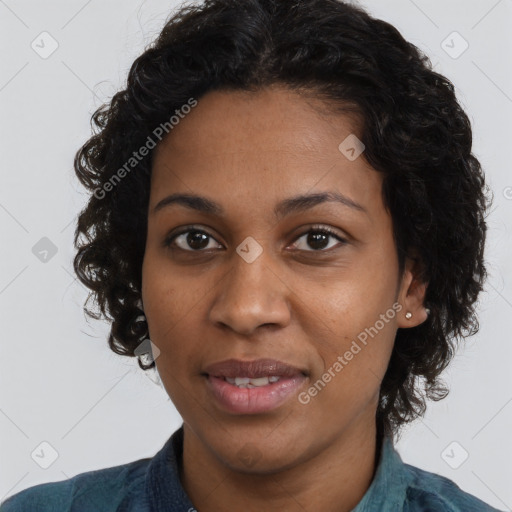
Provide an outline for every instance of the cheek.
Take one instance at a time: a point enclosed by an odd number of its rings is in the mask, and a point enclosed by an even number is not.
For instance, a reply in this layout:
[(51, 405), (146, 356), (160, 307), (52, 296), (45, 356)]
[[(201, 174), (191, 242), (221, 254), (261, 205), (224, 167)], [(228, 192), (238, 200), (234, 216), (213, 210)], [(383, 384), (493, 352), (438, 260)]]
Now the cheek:
[[(173, 386), (173, 380), (183, 381), (191, 371), (199, 374), (201, 358), (197, 356), (203, 353), (208, 335), (205, 306), (211, 298), (215, 288), (215, 280), (206, 280), (207, 276), (194, 278), (178, 269), (171, 272), (168, 258), (149, 248), (145, 255), (142, 271), (142, 298), (147, 319), (150, 338), (160, 351), (156, 363), (163, 380), (167, 380), (166, 386)], [(208, 294), (205, 290), (211, 290)]]
[[(327, 333), (324, 325), (318, 321), (317, 329), (311, 332), (324, 332), (320, 337), (313, 337), (316, 353), (313, 357), (317, 360), (308, 388), (301, 396), (301, 403), (309, 403), (310, 410), (318, 419), (319, 427), (325, 419), (325, 411), (330, 411), (329, 416), (341, 425), (348, 418), (357, 416), (371, 404), (375, 404), (378, 398), (379, 390), (389, 362), (396, 332), (396, 312), (391, 303), (368, 298), (359, 304), (357, 300), (363, 296), (354, 293), (345, 295), (343, 299), (331, 302), (330, 309), (324, 309), (316, 319), (327, 318), (331, 319)], [(325, 303), (324, 308), (330, 307)]]
[(194, 312), (194, 307), (199, 307), (200, 299), (197, 295), (198, 291), (191, 288), (189, 282), (187, 287), (176, 277), (167, 275), (164, 271), (165, 267), (157, 258), (153, 259), (149, 253), (143, 265), (142, 292), (144, 308), (148, 323), (149, 337), (161, 352), (155, 362), (165, 390), (175, 406), (182, 415), (188, 416), (190, 396), (185, 390), (190, 387), (188, 372), (190, 368), (194, 363), (193, 356), (201, 348), (197, 346), (198, 332), (192, 331), (193, 324), (191, 320)]
[[(303, 318), (309, 318), (317, 324), (321, 325), (336, 338), (353, 338), (366, 328), (373, 326), (393, 305), (396, 299), (396, 274), (393, 267), (388, 261), (378, 260), (366, 261), (362, 260), (351, 265), (350, 270), (344, 270), (336, 276), (331, 274), (315, 284), (311, 279), (301, 287), (295, 286), (296, 295), (300, 296), (304, 305)], [(387, 333), (388, 328), (383, 329), (379, 322), (380, 329)], [(388, 316), (395, 316), (393, 309)]]
[[(315, 379), (322, 378), (331, 379), (329, 398), (335, 400), (338, 394), (356, 396), (362, 392), (369, 396), (377, 390), (385, 373), (393, 347), (397, 328), (397, 312), (400, 308), (395, 296), (397, 275), (392, 259), (374, 253), (371, 258), (362, 259), (338, 279), (317, 287), (314, 293), (310, 287), (308, 302), (309, 311), (302, 314), (302, 318), (310, 318), (309, 324), (303, 324), (314, 343), (320, 362)], [(325, 375), (330, 372), (331, 377)]]
[(142, 270), (142, 297), (144, 308), (148, 323), (150, 336), (152, 340), (161, 350), (165, 350), (176, 331), (182, 328), (183, 319), (190, 313), (197, 299), (195, 290), (189, 286), (184, 286), (180, 281), (179, 276), (171, 276), (166, 269), (166, 262), (151, 251), (147, 251), (144, 260)]

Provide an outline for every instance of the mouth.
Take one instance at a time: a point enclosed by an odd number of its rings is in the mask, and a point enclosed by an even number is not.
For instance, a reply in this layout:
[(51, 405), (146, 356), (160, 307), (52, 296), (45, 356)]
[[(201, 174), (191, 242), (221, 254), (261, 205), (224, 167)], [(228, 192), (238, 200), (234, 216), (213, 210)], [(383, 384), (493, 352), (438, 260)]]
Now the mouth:
[(202, 374), (206, 378), (207, 386), (217, 405), (226, 412), (237, 414), (256, 414), (270, 411), (280, 406), (295, 394), (305, 383), (309, 375), (306, 370), (272, 359), (262, 359), (251, 361), (244, 361), (232, 359), (208, 366)]
[(260, 379), (273, 377), (286, 378), (301, 374), (307, 377), (308, 373), (307, 370), (298, 368), (292, 365), (273, 359), (261, 359), (250, 361), (246, 361), (234, 359), (231, 359), (212, 364), (206, 367), (203, 374), (215, 377), (228, 379), (248, 379), (256, 381), (255, 385), (262, 385), (257, 381)]
[(279, 381), (283, 377), (279, 376), (264, 376), (255, 378), (243, 377), (234, 377), (236, 378), (224, 377), (225, 381), (232, 385), (236, 385), (240, 389), (251, 389), (257, 387), (265, 386)]

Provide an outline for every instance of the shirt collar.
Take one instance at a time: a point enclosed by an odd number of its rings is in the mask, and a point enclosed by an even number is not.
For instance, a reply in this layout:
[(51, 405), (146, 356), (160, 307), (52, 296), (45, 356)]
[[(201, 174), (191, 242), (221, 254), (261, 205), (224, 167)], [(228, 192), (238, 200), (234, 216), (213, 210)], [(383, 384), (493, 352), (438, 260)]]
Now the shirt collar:
[[(146, 477), (146, 492), (152, 511), (169, 510), (183, 511), (194, 510), (193, 506), (180, 481), (179, 468), (182, 462), (183, 446), (183, 425), (170, 437), (163, 447), (151, 460)], [(377, 468), (371, 484), (361, 500), (352, 512), (394, 512), (401, 511), (405, 500), (410, 477), (400, 456), (394, 447), (392, 438), (386, 435), (383, 439)]]
[(164, 446), (152, 459), (149, 466), (146, 477), (146, 492), (150, 505), (151, 511), (172, 510), (178, 512), (191, 510), (195, 510), (189, 498), (181, 484), (179, 472), (179, 468), (181, 465), (183, 450), (183, 425), (178, 430), (173, 433)]
[(411, 477), (409, 473), (405, 470), (405, 466), (400, 456), (394, 447), (393, 440), (389, 435), (383, 438), (381, 451), (379, 460), (375, 474), (371, 484), (361, 500), (352, 512), (393, 512), (402, 511), (405, 502), (407, 490)]

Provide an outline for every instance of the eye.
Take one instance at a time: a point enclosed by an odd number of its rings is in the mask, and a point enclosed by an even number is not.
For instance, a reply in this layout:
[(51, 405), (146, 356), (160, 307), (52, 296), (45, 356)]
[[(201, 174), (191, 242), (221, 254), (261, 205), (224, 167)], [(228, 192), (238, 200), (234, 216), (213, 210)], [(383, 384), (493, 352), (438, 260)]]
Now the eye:
[[(303, 250), (309, 252), (325, 252), (333, 247), (336, 243), (332, 245), (328, 244), (329, 239), (335, 239), (343, 245), (349, 242), (333, 230), (324, 226), (314, 226), (314, 227), (301, 235), (297, 240), (294, 245), (297, 245), (303, 239), (302, 247), (298, 246), (298, 250)], [(307, 249), (306, 246), (313, 247), (312, 251)]]
[[(189, 252), (202, 252), (208, 250), (222, 248), (222, 246), (206, 231), (195, 228), (189, 226), (177, 233), (171, 235), (164, 240), (164, 246), (170, 248), (176, 245), (179, 249)], [(348, 242), (335, 231), (325, 226), (315, 226), (298, 237), (294, 244), (296, 249), (309, 252), (325, 252), (334, 246), (328, 243), (329, 239), (335, 239), (344, 246)], [(308, 245), (313, 250), (307, 250)], [(300, 245), (302, 239), (302, 248)]]
[(171, 248), (175, 244), (179, 249), (190, 252), (200, 252), (203, 250), (214, 249), (219, 247), (212, 246), (210, 242), (215, 240), (212, 236), (205, 231), (189, 227), (164, 239), (164, 246)]

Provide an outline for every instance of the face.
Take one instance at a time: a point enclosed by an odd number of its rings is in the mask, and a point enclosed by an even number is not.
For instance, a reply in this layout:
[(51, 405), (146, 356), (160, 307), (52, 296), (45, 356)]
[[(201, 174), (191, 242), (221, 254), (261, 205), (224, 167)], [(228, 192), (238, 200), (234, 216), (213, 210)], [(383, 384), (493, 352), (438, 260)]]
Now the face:
[[(265, 472), (290, 467), (334, 445), (341, 439), (361, 439), (372, 434), (380, 384), (387, 368), (397, 328), (416, 325), (403, 316), (415, 307), (409, 263), (404, 274), (400, 276), (391, 219), (382, 201), (382, 177), (360, 157), (352, 160), (339, 150), (340, 143), (357, 130), (353, 119), (344, 115), (324, 117), (314, 108), (316, 100), (308, 101), (285, 88), (272, 87), (258, 93), (215, 91), (202, 97), (195, 108), (179, 122), (154, 151), (147, 234), (142, 280), (142, 298), (151, 340), (161, 350), (156, 362), (162, 382), (190, 432), (222, 462), (236, 470)], [(176, 193), (202, 197), (206, 201), (178, 199)], [(250, 382), (249, 388), (238, 388), (250, 377), (264, 379)], [(244, 365), (262, 359), (279, 361), (287, 367), (269, 361)], [(232, 384), (225, 378), (247, 377)], [(250, 470), (245, 456), (252, 458)], [(299, 196), (314, 196), (294, 201)], [(215, 366), (230, 359), (230, 364)]]

